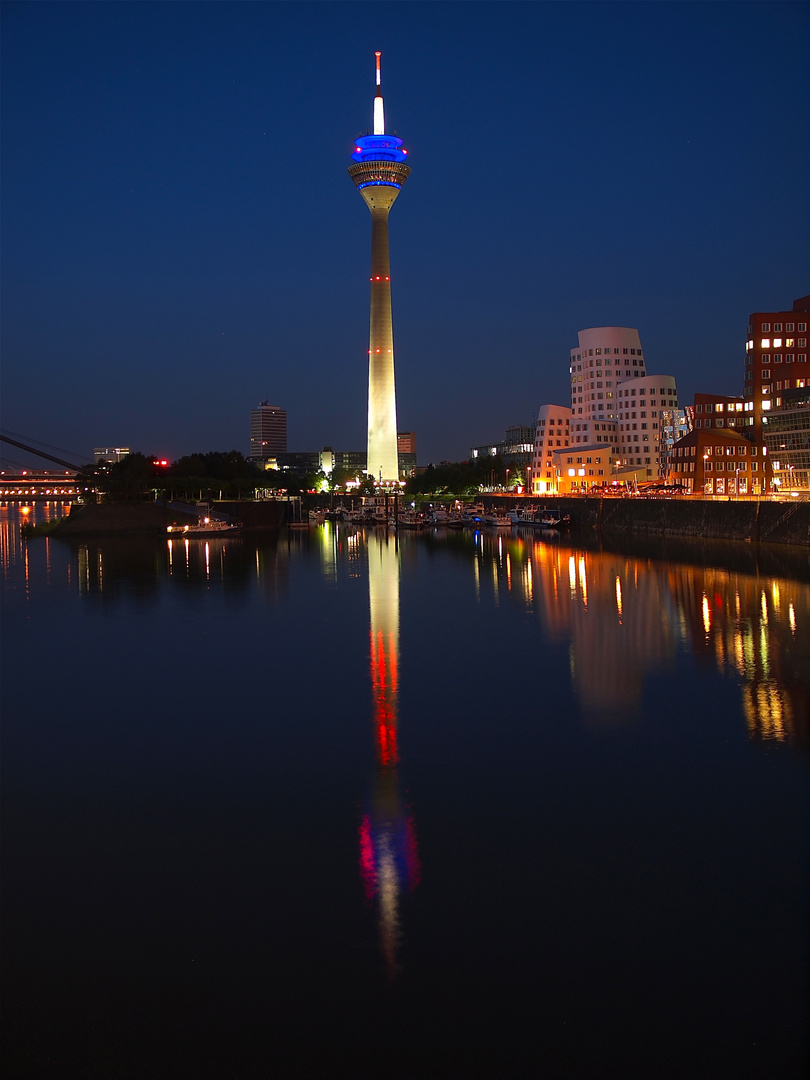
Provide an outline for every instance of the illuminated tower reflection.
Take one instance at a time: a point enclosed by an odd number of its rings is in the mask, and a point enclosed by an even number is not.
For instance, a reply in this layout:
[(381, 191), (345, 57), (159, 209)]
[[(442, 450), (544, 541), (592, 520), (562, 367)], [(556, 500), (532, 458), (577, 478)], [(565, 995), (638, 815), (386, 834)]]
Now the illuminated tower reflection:
[(370, 612), (370, 661), (374, 708), (376, 772), (368, 807), (360, 828), (360, 864), (367, 900), (377, 904), (381, 948), (389, 978), (397, 973), (397, 952), (401, 937), (399, 902), (403, 889), (413, 889), (419, 881), (419, 867), (414, 826), (401, 797), (398, 778), (397, 719), (399, 641), (399, 553), (393, 541), (381, 536), (370, 540), (368, 551)]

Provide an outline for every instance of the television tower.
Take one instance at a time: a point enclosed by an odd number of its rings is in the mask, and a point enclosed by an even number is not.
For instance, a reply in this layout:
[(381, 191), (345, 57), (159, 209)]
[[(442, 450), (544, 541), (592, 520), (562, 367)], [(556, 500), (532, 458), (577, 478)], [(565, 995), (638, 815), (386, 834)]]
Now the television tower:
[(383, 100), (381, 91), (380, 52), (376, 52), (376, 95), (374, 99), (374, 134), (357, 138), (352, 156), (354, 163), (348, 170), (371, 213), (372, 227), (369, 364), (367, 471), (381, 482), (399, 480), (397, 434), (388, 229), (388, 214), (411, 170), (405, 162), (407, 151), (401, 149), (402, 140), (385, 132)]

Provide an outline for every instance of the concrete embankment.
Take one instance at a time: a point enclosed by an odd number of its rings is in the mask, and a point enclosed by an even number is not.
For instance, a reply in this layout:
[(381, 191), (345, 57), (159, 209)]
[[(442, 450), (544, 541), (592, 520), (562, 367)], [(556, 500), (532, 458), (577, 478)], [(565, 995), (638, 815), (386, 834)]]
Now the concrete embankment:
[[(550, 497), (539, 500), (539, 504), (569, 514), (573, 527), (593, 527), (603, 534), (653, 535), (773, 543), (810, 547), (810, 501), (780, 502), (750, 500), (730, 501), (678, 498), (669, 499), (625, 498), (580, 498)], [(500, 497), (492, 501), (507, 509), (515, 506), (515, 498)]]
[(759, 501), (740, 501), (718, 502), (707, 500), (655, 500), (627, 498), (622, 499), (584, 500), (596, 504), (588, 511), (596, 517), (594, 523), (603, 533), (620, 532), (680, 536), (702, 539), (722, 539), (810, 546), (810, 502), (783, 503)]

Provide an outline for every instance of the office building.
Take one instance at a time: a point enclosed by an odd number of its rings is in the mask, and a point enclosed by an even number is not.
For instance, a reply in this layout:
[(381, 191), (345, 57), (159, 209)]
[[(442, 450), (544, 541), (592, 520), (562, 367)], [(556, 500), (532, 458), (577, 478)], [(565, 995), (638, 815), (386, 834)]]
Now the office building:
[(807, 329), (810, 295), (794, 301), (792, 311), (753, 312), (749, 317), (745, 354), (744, 410), (748, 437), (755, 443), (762, 444), (763, 417), (772, 409), (774, 397), (784, 391), (806, 388), (810, 383), (810, 368), (808, 364)]
[(99, 466), (102, 462), (113, 463), (119, 462), (129, 455), (131, 451), (129, 447), (98, 447), (93, 450), (95, 464)]
[(285, 410), (264, 401), (250, 412), (250, 459), (257, 462), (265, 461), (276, 458), (287, 451), (287, 415)]
[(774, 490), (783, 494), (797, 492), (806, 495), (810, 490), (810, 387), (805, 386), (775, 394), (771, 409), (763, 417), (763, 436), (772, 469)]
[(354, 163), (348, 171), (370, 211), (372, 224), (369, 354), (367, 469), (380, 482), (398, 482), (397, 432), (388, 225), (389, 212), (411, 170), (405, 162), (407, 151), (402, 149), (402, 140), (392, 135), (386, 135), (380, 71), (380, 52), (376, 52), (376, 94), (374, 100), (374, 134), (357, 138), (352, 156)]

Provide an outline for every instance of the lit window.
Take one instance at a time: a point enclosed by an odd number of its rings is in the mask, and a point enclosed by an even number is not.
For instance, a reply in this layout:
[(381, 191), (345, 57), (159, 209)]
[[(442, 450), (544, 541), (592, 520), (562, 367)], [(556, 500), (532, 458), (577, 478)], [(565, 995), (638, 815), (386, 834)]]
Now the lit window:
[(771, 407), (771, 402), (768, 400), (763, 400), (761, 404), (763, 411), (768, 411)]
[[(773, 340), (773, 348), (782, 348), (782, 341), (781, 337), (776, 339), (776, 336)], [(776, 325), (775, 328), (776, 330)]]
[(770, 338), (761, 338), (761, 349), (770, 349)]
[(785, 341), (785, 347), (788, 348), (792, 348), (794, 345), (794, 339), (792, 338), (786, 338)]

